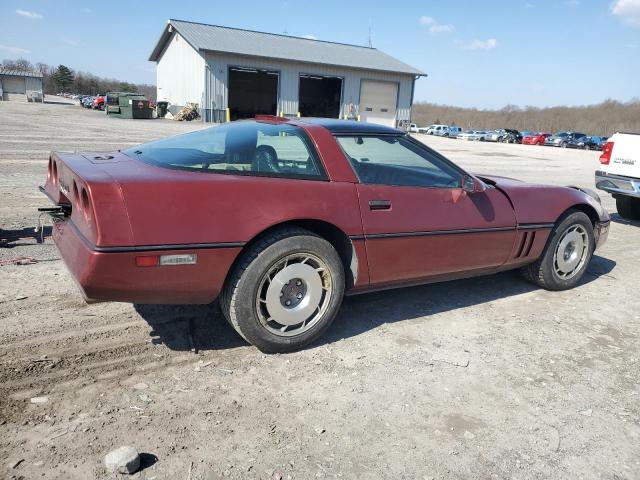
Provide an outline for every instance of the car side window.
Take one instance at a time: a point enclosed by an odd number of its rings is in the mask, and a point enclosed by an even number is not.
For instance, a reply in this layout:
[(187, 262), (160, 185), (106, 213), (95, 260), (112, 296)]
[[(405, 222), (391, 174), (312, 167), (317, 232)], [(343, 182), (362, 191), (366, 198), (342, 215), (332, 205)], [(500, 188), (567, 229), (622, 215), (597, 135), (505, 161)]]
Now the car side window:
[(249, 121), (222, 125), (141, 145), (125, 150), (124, 153), (162, 167), (202, 172), (281, 177), (326, 180), (327, 178), (318, 156), (311, 142), (301, 128), (285, 124), (275, 124)]
[(286, 131), (281, 132), (279, 135), (266, 135), (259, 131), (257, 138), (256, 152), (259, 157), (261, 151), (270, 152), (275, 153), (278, 163), (278, 170), (303, 175), (319, 176), (320, 172), (306, 145), (300, 136)]
[(403, 136), (352, 136), (338, 136), (337, 141), (353, 167), (361, 183), (398, 186), (406, 186), (432, 188), (461, 188), (462, 173), (428, 149), (420, 146)]

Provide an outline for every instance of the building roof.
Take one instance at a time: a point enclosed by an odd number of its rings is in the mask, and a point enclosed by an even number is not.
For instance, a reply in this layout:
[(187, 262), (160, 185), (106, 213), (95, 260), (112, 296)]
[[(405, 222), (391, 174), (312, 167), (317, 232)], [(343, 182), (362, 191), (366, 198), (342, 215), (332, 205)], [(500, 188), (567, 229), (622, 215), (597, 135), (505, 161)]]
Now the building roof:
[(12, 69), (0, 66), (0, 75), (30, 77), (42, 78), (44, 76), (39, 72), (28, 70), (22, 70)]
[(263, 32), (170, 19), (154, 49), (149, 58), (150, 61), (158, 61), (167, 42), (170, 38), (174, 29), (197, 51), (209, 51), (270, 58), (354, 68), (426, 76), (426, 74), (374, 48)]

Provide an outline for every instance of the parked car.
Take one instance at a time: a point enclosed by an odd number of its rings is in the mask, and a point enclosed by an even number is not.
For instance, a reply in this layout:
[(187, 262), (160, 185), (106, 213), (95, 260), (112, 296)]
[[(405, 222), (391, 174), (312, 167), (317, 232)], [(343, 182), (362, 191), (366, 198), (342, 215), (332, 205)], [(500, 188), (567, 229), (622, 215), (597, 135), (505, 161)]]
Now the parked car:
[(589, 150), (600, 150), (602, 149), (600, 141), (600, 137), (583, 136), (581, 137), (575, 138), (567, 142), (566, 148), (573, 148)]
[(504, 129), (496, 129), (488, 132), (487, 133), (486, 141), (497, 142), (498, 142), (500, 138), (504, 135), (505, 131)]
[(426, 133), (430, 135), (445, 136), (445, 134), (448, 134), (449, 129), (449, 125), (432, 125), (427, 128), (427, 129)]
[(591, 142), (593, 145), (593, 149), (596, 150), (602, 151), (604, 147), (604, 146), (608, 140), (608, 137), (597, 136), (593, 136), (589, 138), (591, 138)]
[(450, 126), (448, 132), (446, 136), (448, 136), (450, 138), (457, 138), (459, 134), (463, 131), (461, 127), (454, 126)]
[(140, 303), (206, 304), (219, 297), (223, 314), (242, 337), (265, 352), (289, 352), (312, 342), (326, 331), (339, 310), (344, 294), (478, 275), (519, 268), (528, 280), (548, 290), (566, 290), (578, 284), (598, 246), (606, 240), (610, 218), (595, 197), (576, 188), (534, 185), (498, 176), (474, 176), (401, 130), (374, 124), (330, 119), (284, 119), (263, 115), (254, 120), (239, 121), (107, 153), (51, 153), (44, 191), (56, 205), (48, 210), (55, 218), (52, 236), (66, 264), (86, 299)]
[(607, 140), (599, 158), (601, 165), (600, 170), (595, 172), (595, 182), (598, 189), (611, 193), (616, 201), (617, 210), (621, 217), (632, 220), (640, 220), (640, 134), (626, 133), (616, 133)]
[(102, 110), (106, 109), (105, 108), (105, 94), (98, 94), (93, 101), (92, 106), (93, 109)]
[(498, 142), (509, 143), (521, 143), (522, 139), (522, 135), (517, 130), (509, 129), (504, 129), (504, 134), (499, 138)]
[(467, 140), (482, 141), (482, 142), (486, 141), (490, 133), (491, 132), (485, 131), (473, 131), (471, 135), (471, 138), (466, 138)]
[(418, 125), (414, 123), (410, 123), (408, 131), (411, 133), (419, 133), (419, 129)]
[(93, 103), (96, 98), (97, 97), (92, 96), (88, 96), (81, 100), (81, 105), (85, 108), (92, 108)]
[(531, 145), (544, 145), (545, 139), (552, 134), (541, 132), (535, 132), (528, 135), (524, 136), (523, 135), (522, 144)]
[(572, 141), (577, 138), (585, 136), (585, 133), (573, 132), (559, 132), (555, 134), (546, 138), (545, 141), (545, 145), (549, 146), (562, 147), (567, 147), (568, 142)]
[(476, 131), (470, 130), (472, 131), (465, 131), (461, 133), (459, 133), (457, 137), (458, 139), (470, 141), (477, 140), (482, 136), (486, 139), (487, 133), (486, 131)]

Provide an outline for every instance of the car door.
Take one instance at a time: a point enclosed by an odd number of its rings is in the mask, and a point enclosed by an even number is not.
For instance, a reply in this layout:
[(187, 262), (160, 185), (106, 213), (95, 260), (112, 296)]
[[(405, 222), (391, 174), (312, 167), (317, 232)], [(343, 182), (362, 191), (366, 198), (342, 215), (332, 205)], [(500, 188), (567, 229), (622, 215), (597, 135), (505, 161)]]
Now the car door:
[(353, 167), (360, 181), (357, 187), (371, 283), (376, 285), (408, 282), (467, 271), (491, 270), (503, 264), (509, 256), (515, 239), (516, 218), (510, 202), (502, 192), (490, 186), (483, 192), (469, 194), (462, 189), (464, 172), (432, 150), (407, 136), (350, 136), (337, 136), (338, 141)]

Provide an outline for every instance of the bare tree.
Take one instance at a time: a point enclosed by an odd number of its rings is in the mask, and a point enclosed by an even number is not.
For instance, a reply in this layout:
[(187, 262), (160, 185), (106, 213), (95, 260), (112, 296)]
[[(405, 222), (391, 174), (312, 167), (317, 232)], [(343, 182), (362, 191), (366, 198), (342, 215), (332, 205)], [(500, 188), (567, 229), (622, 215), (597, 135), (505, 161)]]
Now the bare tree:
[(413, 106), (412, 121), (421, 125), (440, 123), (460, 126), (466, 129), (480, 129), (512, 128), (523, 131), (538, 131), (554, 133), (560, 131), (577, 131), (592, 135), (609, 136), (617, 131), (640, 132), (640, 99), (633, 99), (627, 103), (609, 99), (597, 105), (572, 107), (562, 106), (543, 108), (530, 106), (520, 107), (513, 105), (508, 105), (499, 110), (484, 110), (425, 103), (418, 103)]

